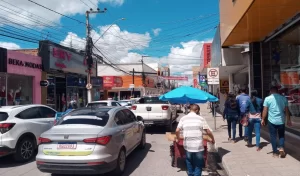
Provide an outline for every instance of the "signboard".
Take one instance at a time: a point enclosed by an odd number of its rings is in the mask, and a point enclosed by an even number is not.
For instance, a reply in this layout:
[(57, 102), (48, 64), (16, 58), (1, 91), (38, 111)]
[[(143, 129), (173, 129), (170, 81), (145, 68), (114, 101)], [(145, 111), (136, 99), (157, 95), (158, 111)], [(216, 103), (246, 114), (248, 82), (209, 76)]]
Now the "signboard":
[(40, 86), (43, 87), (48, 87), (49, 85), (49, 81), (47, 80), (44, 80), (40, 81)]
[(182, 80), (187, 81), (188, 79), (188, 77), (186, 76), (163, 76), (162, 78), (165, 80)]
[[(84, 61), (85, 55), (70, 51), (61, 47), (57, 46), (50, 45), (49, 47), (49, 51), (51, 52), (48, 53), (49, 57), (49, 68), (51, 69), (60, 70), (72, 73), (82, 74), (83, 75), (87, 75), (87, 73), (85, 71), (87, 68), (83, 61)], [(95, 76), (96, 76), (96, 71), (95, 67), (93, 68), (92, 69), (92, 75)], [(96, 65), (95, 63), (94, 66)]]
[(111, 76), (103, 76), (103, 86), (106, 88), (118, 87), (122, 87), (123, 83), (123, 81), (121, 77)]
[(207, 74), (208, 84), (211, 85), (215, 85), (219, 84), (219, 68), (207, 68)]

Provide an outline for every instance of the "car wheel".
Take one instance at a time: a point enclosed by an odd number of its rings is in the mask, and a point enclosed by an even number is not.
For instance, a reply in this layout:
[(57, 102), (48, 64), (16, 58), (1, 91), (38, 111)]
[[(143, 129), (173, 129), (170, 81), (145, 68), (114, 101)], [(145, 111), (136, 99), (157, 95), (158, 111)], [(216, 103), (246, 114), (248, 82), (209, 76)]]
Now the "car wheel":
[(34, 157), (35, 147), (34, 143), (32, 139), (26, 137), (26, 138), (21, 139), (21, 141), (17, 143), (16, 150), (16, 154), (15, 152), (14, 158), (16, 161), (23, 162), (29, 161)]
[(142, 136), (139, 146), (140, 149), (144, 149), (146, 145), (146, 136), (145, 129), (142, 134)]
[(117, 166), (115, 170), (113, 171), (113, 175), (116, 176), (121, 176), (123, 173), (125, 169), (126, 161), (126, 153), (124, 149), (125, 148), (122, 148), (119, 153), (119, 155), (117, 161)]

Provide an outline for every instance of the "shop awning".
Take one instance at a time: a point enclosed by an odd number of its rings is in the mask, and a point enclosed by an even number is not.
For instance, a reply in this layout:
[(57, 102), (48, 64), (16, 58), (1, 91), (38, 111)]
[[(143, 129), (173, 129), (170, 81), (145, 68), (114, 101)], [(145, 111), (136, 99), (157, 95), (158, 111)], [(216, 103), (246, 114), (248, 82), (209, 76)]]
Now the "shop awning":
[(249, 0), (235, 1), (235, 3), (231, 0), (221, 0), (220, 3), (220, 18), (221, 38), (221, 42), (222, 46), (230, 46), (236, 44), (241, 44), (253, 42), (257, 41), (261, 41), (270, 34), (281, 25), (299, 13), (300, 5), (299, 0)]

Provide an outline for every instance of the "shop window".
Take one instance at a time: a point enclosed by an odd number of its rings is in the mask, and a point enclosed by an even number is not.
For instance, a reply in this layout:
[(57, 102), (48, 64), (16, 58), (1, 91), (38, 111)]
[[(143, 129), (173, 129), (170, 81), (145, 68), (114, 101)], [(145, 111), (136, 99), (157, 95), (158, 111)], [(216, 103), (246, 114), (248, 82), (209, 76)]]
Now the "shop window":
[(6, 83), (6, 75), (1, 73), (0, 74), (0, 107), (3, 106), (5, 106), (7, 101), (6, 94), (6, 88), (7, 90)]
[(33, 78), (28, 76), (14, 75), (7, 75), (7, 105), (18, 105), (33, 104)]

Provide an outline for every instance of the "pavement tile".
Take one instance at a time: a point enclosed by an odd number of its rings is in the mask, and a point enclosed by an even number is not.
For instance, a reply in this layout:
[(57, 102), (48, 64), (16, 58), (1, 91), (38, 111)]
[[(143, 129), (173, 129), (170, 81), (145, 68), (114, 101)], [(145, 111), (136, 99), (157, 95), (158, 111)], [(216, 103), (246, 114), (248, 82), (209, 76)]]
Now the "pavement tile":
[[(227, 141), (227, 124), (219, 117), (216, 118), (217, 124), (217, 130), (214, 130), (214, 119), (210, 117), (212, 115), (207, 113), (206, 104), (202, 104), (200, 107), (202, 111), (202, 115), (206, 120), (208, 124), (213, 130), (216, 142), (216, 146), (220, 155), (222, 159), (222, 163), (226, 171), (229, 176), (289, 176), (300, 176), (300, 162), (288, 154), (285, 159), (273, 158), (271, 153), (272, 149), (270, 144), (266, 145), (260, 152), (257, 152), (255, 147), (251, 148), (245, 147), (246, 143), (244, 141), (240, 141), (234, 144)], [(261, 138), (261, 142), (267, 142), (265, 139)]]

